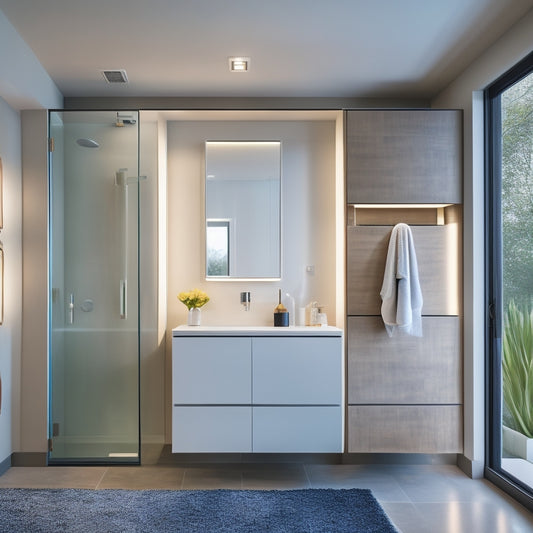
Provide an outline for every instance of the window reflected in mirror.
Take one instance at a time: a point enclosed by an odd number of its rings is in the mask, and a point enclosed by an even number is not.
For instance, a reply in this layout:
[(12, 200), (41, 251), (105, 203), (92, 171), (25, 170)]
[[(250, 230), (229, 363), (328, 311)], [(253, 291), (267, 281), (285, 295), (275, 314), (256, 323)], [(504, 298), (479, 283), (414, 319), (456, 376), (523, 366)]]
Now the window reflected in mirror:
[(230, 272), (230, 220), (217, 220), (207, 219), (206, 238), (207, 276), (229, 276)]

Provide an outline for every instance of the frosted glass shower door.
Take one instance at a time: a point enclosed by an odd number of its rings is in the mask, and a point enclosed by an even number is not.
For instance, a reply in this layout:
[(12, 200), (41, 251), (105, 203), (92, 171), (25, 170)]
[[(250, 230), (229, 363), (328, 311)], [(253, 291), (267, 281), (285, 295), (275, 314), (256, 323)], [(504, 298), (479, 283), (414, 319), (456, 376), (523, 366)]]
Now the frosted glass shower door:
[(50, 156), (50, 233), (49, 360), (50, 384), (49, 413), (50, 463), (74, 463), (139, 462), (139, 345), (138, 242), (139, 226), (138, 113), (62, 111), (50, 113), (50, 132), (54, 146)]

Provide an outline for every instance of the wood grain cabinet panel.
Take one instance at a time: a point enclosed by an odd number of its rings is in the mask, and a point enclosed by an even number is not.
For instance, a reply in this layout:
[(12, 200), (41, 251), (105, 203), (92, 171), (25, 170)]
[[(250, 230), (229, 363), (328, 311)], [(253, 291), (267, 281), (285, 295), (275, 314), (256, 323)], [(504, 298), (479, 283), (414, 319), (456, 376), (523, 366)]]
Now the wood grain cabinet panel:
[(457, 204), (462, 202), (462, 112), (458, 110), (347, 110), (346, 142), (347, 203), (448, 203)]
[(348, 317), (348, 404), (462, 404), (462, 365), (459, 317), (423, 317), (423, 337), (403, 336), (390, 338), (385, 329), (381, 317)]
[(355, 453), (462, 453), (463, 449), (462, 418), (462, 407), (458, 405), (376, 406), (348, 406), (349, 428), (348, 451)]
[[(411, 226), (419, 269), (419, 276), (424, 303), (422, 311), (423, 315), (458, 315), (460, 310), (459, 238), (459, 224), (448, 224), (441, 226)], [(392, 226), (349, 226), (347, 230), (347, 315), (379, 315), (381, 311), (381, 302), (380, 293)]]

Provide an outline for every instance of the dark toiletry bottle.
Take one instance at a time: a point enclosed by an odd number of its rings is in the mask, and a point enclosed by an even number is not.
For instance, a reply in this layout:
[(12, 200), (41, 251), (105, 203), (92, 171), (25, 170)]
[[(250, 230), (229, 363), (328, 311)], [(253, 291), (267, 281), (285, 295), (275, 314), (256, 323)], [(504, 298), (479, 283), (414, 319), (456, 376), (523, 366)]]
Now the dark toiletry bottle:
[(287, 310), (281, 301), (282, 293), (281, 289), (279, 289), (279, 303), (276, 307), (274, 311), (274, 327), (289, 327), (289, 314)]

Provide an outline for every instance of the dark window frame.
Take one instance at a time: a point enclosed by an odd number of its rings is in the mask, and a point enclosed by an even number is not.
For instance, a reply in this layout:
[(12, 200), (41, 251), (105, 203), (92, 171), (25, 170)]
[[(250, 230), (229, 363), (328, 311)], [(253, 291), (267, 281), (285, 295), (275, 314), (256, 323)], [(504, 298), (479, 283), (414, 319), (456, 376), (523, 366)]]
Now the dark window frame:
[(502, 295), (503, 272), (502, 261), (502, 246), (501, 193), (502, 181), (501, 124), (501, 94), (513, 85), (533, 72), (533, 51), (522, 60), (490, 85), (485, 91), (485, 307), (486, 311), (485, 326), (486, 377), (485, 442), (485, 477), (515, 498), (528, 508), (533, 511), (533, 490), (501, 468), (502, 400), (501, 385), (502, 381), (501, 360), (501, 345), (503, 314)]

